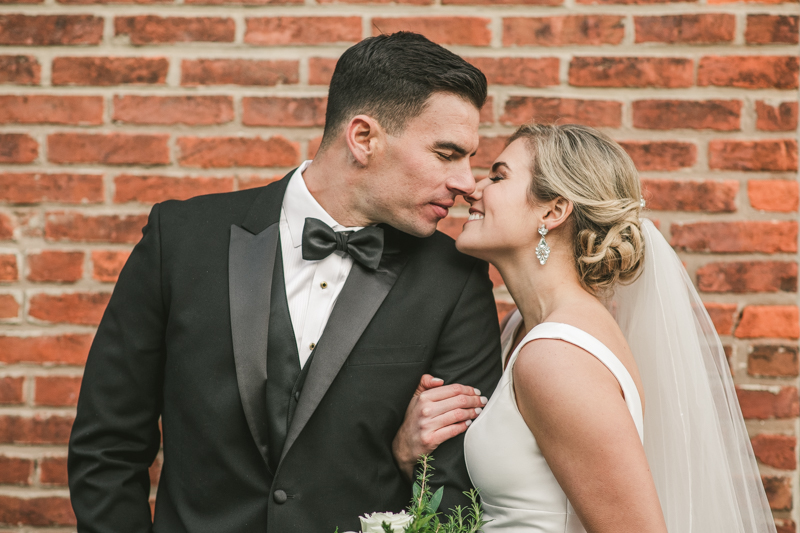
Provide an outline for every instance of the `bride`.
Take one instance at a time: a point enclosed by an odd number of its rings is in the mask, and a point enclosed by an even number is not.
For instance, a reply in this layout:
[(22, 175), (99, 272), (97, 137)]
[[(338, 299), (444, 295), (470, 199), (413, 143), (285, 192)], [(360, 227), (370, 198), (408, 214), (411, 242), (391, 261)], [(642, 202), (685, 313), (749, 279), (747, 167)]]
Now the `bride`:
[[(580, 532), (761, 533), (775, 530), (720, 341), (677, 256), (650, 221), (640, 218), (643, 205), (638, 175), (631, 160), (620, 146), (598, 131), (578, 125), (521, 126), (470, 197), (470, 217), (457, 241), (458, 250), (495, 264), (518, 308), (502, 329), (504, 374), (491, 398), (465, 435), (465, 457), (470, 477), (480, 492), (487, 523), (484, 532)], [(416, 427), (452, 426), (448, 436), (469, 426), (470, 410), (463, 410), (459, 424), (449, 424), (453, 417), (426, 420), (411, 407), (406, 415), (420, 418)], [(417, 453), (429, 453), (439, 443), (423, 439), (428, 445), (415, 448)], [(427, 376), (418, 391), (441, 385)]]

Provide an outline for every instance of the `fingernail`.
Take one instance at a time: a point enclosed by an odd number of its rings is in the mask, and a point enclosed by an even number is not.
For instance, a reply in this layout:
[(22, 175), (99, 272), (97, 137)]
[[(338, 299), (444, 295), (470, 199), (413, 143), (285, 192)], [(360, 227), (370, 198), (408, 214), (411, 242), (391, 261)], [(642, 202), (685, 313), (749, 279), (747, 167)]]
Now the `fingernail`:
[(474, 392), (476, 395), (480, 395), (481, 393), (480, 389), (474, 388)]
[(488, 401), (488, 398), (483, 396), (481, 396), (481, 401), (484, 406)]
[(432, 381), (440, 382), (444, 382), (444, 380), (443, 379), (434, 377), (433, 379), (432, 377)]
[(476, 408), (475, 410), (475, 414), (477, 415), (481, 413), (483, 409), (481, 408)]
[(472, 420), (466, 420), (466, 422), (465, 422), (467, 427), (471, 425), (472, 424)]

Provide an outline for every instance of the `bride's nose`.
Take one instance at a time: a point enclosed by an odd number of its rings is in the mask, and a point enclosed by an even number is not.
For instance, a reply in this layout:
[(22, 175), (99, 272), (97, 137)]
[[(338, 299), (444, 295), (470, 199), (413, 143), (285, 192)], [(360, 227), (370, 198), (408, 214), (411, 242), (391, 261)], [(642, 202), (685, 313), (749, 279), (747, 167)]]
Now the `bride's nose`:
[(465, 200), (471, 205), (480, 200), (482, 196), (483, 191), (487, 185), (490, 181), (488, 177), (484, 177), (476, 182), (476, 186), (474, 190), (471, 194), (464, 196)]

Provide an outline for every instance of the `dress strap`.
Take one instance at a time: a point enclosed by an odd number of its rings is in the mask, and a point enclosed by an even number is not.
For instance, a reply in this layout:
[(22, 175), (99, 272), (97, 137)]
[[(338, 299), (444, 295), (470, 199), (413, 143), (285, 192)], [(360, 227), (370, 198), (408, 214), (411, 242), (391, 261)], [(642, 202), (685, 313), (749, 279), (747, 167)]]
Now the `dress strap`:
[(622, 362), (614, 355), (612, 351), (596, 338), (583, 330), (564, 323), (545, 322), (538, 325), (528, 332), (513, 353), (509, 368), (512, 366), (522, 347), (529, 342), (540, 339), (555, 339), (564, 341), (583, 349), (594, 356), (609, 369), (619, 383), (623, 393), (626, 404), (633, 419), (641, 440), (643, 441), (643, 413), (641, 401), (638, 390), (629, 372)]

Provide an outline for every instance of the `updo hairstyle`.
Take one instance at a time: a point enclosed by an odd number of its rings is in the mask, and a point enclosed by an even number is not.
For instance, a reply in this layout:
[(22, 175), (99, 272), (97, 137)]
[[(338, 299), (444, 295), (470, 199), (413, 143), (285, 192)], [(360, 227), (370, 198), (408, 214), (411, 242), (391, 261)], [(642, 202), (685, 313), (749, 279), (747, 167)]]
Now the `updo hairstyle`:
[(600, 296), (610, 292), (618, 282), (627, 283), (636, 279), (644, 257), (644, 243), (640, 228), (641, 192), (639, 177), (634, 164), (626, 152), (606, 135), (592, 128), (576, 124), (554, 125), (531, 124), (520, 127), (509, 139), (508, 144), (518, 139), (526, 139), (531, 156), (531, 183), (529, 191), (532, 203), (547, 202), (562, 197), (574, 203), (571, 218), (574, 258), (582, 285), (593, 294)]

